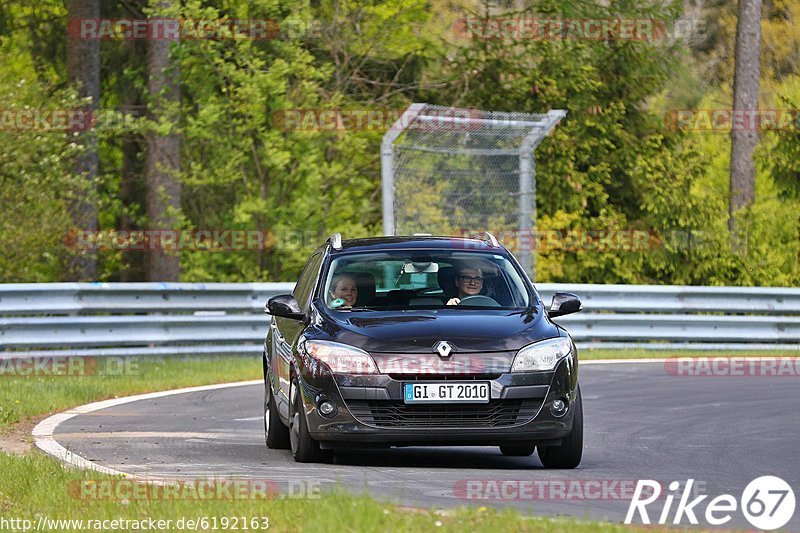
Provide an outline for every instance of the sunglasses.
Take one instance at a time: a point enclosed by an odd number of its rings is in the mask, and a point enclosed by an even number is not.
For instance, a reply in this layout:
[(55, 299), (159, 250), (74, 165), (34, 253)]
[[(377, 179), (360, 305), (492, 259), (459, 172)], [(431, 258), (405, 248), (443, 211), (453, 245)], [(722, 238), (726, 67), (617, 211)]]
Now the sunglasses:
[(459, 279), (466, 283), (469, 283), (482, 284), (485, 278), (479, 277), (459, 276)]

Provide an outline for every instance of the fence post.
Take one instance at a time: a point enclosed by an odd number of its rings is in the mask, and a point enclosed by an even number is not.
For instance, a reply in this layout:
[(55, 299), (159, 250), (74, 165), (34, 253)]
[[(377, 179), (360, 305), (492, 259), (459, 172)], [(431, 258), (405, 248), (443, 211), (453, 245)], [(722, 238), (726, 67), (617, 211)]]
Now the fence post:
[(401, 134), (414, 120), (424, 108), (426, 104), (416, 103), (409, 106), (384, 135), (381, 144), (381, 161), (383, 225), (383, 235), (388, 236), (394, 236), (396, 229), (395, 224), (394, 201), (395, 192), (394, 187), (394, 143)]
[(385, 137), (381, 145), (381, 167), (382, 183), (383, 235), (387, 236), (391, 236), (395, 234), (394, 203), (394, 152), (392, 141), (388, 142)]
[(523, 141), (520, 153), (519, 196), (518, 202), (519, 208), (518, 224), (519, 228), (519, 249), (518, 253), (520, 263), (523, 269), (529, 276), (531, 281), (535, 281), (536, 259), (536, 251), (533, 245), (533, 232), (535, 228), (536, 207), (535, 202), (535, 162), (533, 158), (533, 141), (527, 135)]

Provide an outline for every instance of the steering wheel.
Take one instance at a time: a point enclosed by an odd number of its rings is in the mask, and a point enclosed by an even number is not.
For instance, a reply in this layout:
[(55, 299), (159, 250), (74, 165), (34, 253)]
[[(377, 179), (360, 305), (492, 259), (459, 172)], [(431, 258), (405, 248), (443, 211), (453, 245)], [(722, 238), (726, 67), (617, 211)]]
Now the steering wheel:
[(500, 307), (500, 305), (497, 301), (490, 297), (483, 295), (470, 295), (472, 296), (467, 296), (461, 299), (458, 305), (464, 305), (467, 301), (466, 306)]

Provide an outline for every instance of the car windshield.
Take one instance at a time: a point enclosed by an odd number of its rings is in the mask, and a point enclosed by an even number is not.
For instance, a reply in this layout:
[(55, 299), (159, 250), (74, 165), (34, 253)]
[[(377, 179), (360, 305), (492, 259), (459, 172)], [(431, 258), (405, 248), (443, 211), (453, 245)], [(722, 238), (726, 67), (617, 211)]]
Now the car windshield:
[(436, 309), (447, 308), (458, 309), (479, 308), (516, 309), (529, 307), (529, 293), (519, 273), (507, 258), (497, 253), (453, 251), (411, 250), (399, 250), (377, 253), (354, 253), (341, 256), (332, 261), (324, 285), (324, 303), (332, 310), (399, 310), (421, 308)]

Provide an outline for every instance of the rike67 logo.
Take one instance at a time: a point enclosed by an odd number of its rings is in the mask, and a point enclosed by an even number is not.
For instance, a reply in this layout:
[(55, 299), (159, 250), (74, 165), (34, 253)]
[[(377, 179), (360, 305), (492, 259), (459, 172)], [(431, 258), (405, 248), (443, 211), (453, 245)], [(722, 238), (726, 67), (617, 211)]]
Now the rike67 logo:
[[(739, 500), (730, 494), (722, 494), (705, 503), (705, 511), (701, 513), (702, 505), (709, 495), (701, 495), (691, 499), (694, 479), (688, 479), (681, 489), (681, 485), (677, 480), (669, 484), (669, 492), (663, 500), (663, 506), (657, 516), (657, 524), (665, 524), (672, 518), (671, 523), (676, 525), (684, 523), (684, 519), (694, 526), (698, 524), (698, 515), (704, 518), (707, 524), (718, 526), (728, 523), (739, 510), (751, 525), (761, 530), (774, 530), (786, 525), (795, 513), (795, 495), (790, 485), (781, 478), (774, 476), (762, 476), (751, 481), (745, 488)], [(624, 523), (632, 524), (637, 514), (642, 524), (651, 524), (651, 518), (648, 512), (648, 506), (660, 499), (662, 491), (661, 484), (653, 480), (638, 480)], [(672, 507), (677, 496), (678, 501), (673, 514)], [(656, 504), (649, 511), (658, 511)]]

